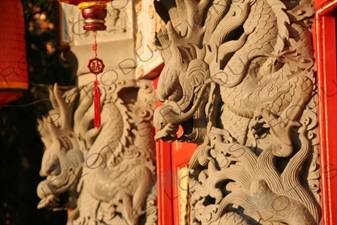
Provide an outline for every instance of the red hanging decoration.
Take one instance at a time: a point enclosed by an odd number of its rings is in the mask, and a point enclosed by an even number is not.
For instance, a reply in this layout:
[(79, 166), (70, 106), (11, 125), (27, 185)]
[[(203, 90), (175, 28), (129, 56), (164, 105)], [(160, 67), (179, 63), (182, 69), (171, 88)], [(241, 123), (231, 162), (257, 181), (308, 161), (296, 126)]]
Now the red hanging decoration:
[(100, 113), (101, 109), (100, 100), (100, 92), (99, 87), (98, 74), (102, 73), (104, 69), (105, 65), (101, 59), (97, 58), (97, 52), (96, 31), (101, 30), (106, 30), (105, 19), (107, 15), (107, 11), (106, 9), (107, 3), (113, 0), (60, 0), (58, 1), (67, 3), (77, 5), (81, 10), (85, 25), (83, 27), (84, 30), (90, 31), (94, 31), (94, 41), (93, 50), (95, 54), (95, 57), (89, 60), (88, 65), (89, 71), (95, 75), (94, 87), (93, 91), (94, 101), (94, 126), (98, 129), (101, 125), (101, 120)]
[(98, 80), (95, 80), (94, 83), (94, 125), (97, 129), (98, 128), (101, 126), (101, 120), (100, 113), (101, 109), (100, 102), (100, 92), (98, 86), (99, 83)]
[(96, 30), (94, 33), (94, 41), (93, 50), (95, 54), (95, 58), (90, 59), (88, 65), (89, 71), (95, 75), (94, 88), (93, 97), (94, 95), (94, 127), (99, 128), (101, 124), (101, 120), (100, 113), (101, 109), (100, 102), (100, 94), (99, 87), (98, 74), (102, 73), (104, 69), (105, 65), (101, 59), (97, 58), (97, 49), (96, 34)]

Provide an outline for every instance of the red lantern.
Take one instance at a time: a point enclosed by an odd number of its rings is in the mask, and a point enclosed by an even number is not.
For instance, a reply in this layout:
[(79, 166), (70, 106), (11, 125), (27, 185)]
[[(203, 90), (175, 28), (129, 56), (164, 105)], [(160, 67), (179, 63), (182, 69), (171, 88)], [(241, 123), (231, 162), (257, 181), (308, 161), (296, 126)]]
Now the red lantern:
[(58, 0), (61, 2), (77, 5), (81, 10), (85, 25), (83, 27), (84, 30), (93, 31), (102, 30), (106, 30), (105, 21), (105, 20), (107, 13), (106, 7), (108, 2), (110, 2), (113, 0)]
[(3, 10), (0, 14), (0, 21), (2, 21), (2, 31), (0, 34), (0, 106), (16, 100), (23, 96), (23, 92), (28, 89), (28, 76), (26, 58), (26, 50), (24, 22), (23, 11), (21, 0), (12, 0), (8, 1), (0, 1), (0, 8)]

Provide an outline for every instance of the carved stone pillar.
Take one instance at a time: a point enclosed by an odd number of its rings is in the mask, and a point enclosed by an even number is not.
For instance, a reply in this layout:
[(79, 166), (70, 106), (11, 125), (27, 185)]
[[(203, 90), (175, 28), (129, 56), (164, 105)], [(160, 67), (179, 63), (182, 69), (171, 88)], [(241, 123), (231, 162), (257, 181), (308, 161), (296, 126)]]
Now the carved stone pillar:
[(98, 56), (103, 59), (106, 67), (104, 73), (99, 75), (101, 98), (101, 118), (102, 124), (99, 130), (93, 127), (94, 112), (93, 99), (93, 75), (88, 73), (87, 63), (89, 59), (93, 57), (92, 46), (92, 34), (82, 30), (83, 21), (79, 17), (79, 10), (75, 7), (68, 5), (63, 5), (63, 40), (70, 43), (73, 56), (67, 55), (76, 73), (78, 80), (78, 87), (62, 92), (57, 85), (50, 89), (50, 99), (52, 107), (47, 116), (39, 120), (39, 131), (45, 146), (45, 152), (42, 161), (40, 175), (48, 177), (37, 186), (37, 192), (41, 200), (38, 207), (55, 210), (62, 209), (72, 209), (67, 225), (115, 224), (126, 225), (153, 225), (157, 222), (154, 135), (154, 129), (152, 125), (152, 119), (154, 108), (154, 92), (151, 80), (142, 79), (146, 74), (138, 74), (138, 69), (141, 65), (137, 64), (135, 44), (136, 40), (135, 35), (138, 27), (134, 20), (136, 14), (135, 5), (133, 1), (109, 3), (107, 21), (107, 31), (97, 32)]
[[(158, 47), (165, 62), (158, 84), (157, 96), (165, 104), (154, 111), (154, 124), (159, 131), (155, 139), (187, 141), (199, 144), (189, 163), (189, 184), (191, 216), (189, 223), (193, 225), (237, 224), (281, 224), (312, 225), (319, 224), (321, 216), (319, 186), (317, 119), (317, 90), (315, 76), (311, 32), (314, 11), (310, 0), (285, 1), (277, 0), (243, 0), (237, 1), (219, 0), (177, 1), (155, 1), (156, 10), (167, 25), (157, 33)], [(177, 131), (181, 124), (185, 133), (178, 138)]]
[(48, 177), (38, 185), (37, 192), (41, 199), (38, 208), (63, 209), (74, 209), (67, 224), (123, 224), (127, 225), (136, 224), (153, 224), (156, 220), (156, 205), (154, 154), (153, 128), (150, 122), (154, 106), (152, 85), (151, 81), (119, 80), (116, 84), (100, 87), (102, 108), (101, 114), (102, 124), (99, 129), (93, 127), (93, 119), (94, 113), (92, 91), (92, 85), (85, 86), (80, 89), (76, 88), (69, 90), (62, 95), (57, 85), (50, 89), (50, 99), (53, 107), (48, 116), (39, 121), (39, 130), (46, 149), (43, 157), (40, 175)]

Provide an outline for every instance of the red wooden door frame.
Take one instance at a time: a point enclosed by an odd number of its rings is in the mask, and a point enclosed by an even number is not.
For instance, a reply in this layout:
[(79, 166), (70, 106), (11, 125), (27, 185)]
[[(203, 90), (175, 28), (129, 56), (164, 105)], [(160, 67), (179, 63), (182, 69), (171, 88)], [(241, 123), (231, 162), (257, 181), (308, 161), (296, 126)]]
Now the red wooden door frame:
[[(161, 225), (169, 224), (173, 224), (173, 206), (172, 201), (173, 197), (171, 169), (171, 144), (160, 140), (156, 144), (156, 165), (157, 185), (158, 189), (157, 190), (158, 196), (157, 201), (158, 199), (158, 224)], [(157, 86), (159, 75), (153, 79), (154, 90), (157, 90)], [(156, 106), (157, 107), (161, 104), (157, 103)]]
[(156, 146), (157, 160), (157, 171), (158, 193), (158, 220), (160, 225), (178, 225), (180, 220), (179, 203), (179, 191), (180, 185), (179, 174), (179, 169), (187, 165), (189, 160), (196, 148), (196, 145), (185, 143), (174, 142), (170, 143), (161, 141), (158, 141)]
[(337, 1), (325, 0), (315, 0), (315, 6), (316, 12), (313, 32), (318, 80), (319, 108), (319, 124), (320, 138), (321, 182), (322, 204), (322, 225), (337, 225), (337, 138), (337, 131), (335, 126), (337, 125), (337, 118), (336, 114), (337, 110), (337, 57), (336, 53), (337, 49), (337, 40), (336, 15), (332, 11), (337, 9)]
[(158, 224), (160, 225), (173, 224), (173, 208), (172, 199), (174, 199), (172, 187), (171, 164), (171, 147), (170, 143), (164, 142), (161, 140), (156, 143), (157, 171), (158, 197)]
[[(196, 148), (196, 144), (184, 143), (175, 141), (171, 143), (159, 140), (156, 145), (157, 167), (158, 198), (158, 220), (160, 225), (178, 225), (180, 217), (179, 206), (179, 192), (180, 182), (178, 172), (179, 174), (179, 169), (187, 165), (190, 159)], [(155, 91), (157, 88), (158, 76), (153, 80)], [(157, 107), (161, 104), (157, 103)]]
[(176, 142), (178, 141), (171, 143), (172, 166), (173, 180), (173, 196), (176, 198), (173, 198), (173, 211), (174, 223), (171, 225), (179, 225), (180, 223), (180, 206), (179, 202), (180, 196), (179, 189), (184, 190), (181, 186), (182, 179), (179, 175), (179, 169), (188, 165), (189, 161), (197, 146), (194, 144), (183, 142)]

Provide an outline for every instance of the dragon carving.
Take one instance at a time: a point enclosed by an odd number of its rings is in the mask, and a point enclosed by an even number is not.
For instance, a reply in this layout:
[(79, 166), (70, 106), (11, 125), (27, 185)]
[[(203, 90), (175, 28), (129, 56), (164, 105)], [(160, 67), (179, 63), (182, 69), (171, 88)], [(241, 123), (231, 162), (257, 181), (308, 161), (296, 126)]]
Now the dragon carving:
[[(206, 0), (194, 1), (173, 0), (165, 1), (154, 1), (157, 12), (166, 24), (157, 34), (157, 49), (161, 52), (165, 65), (158, 82), (157, 98), (164, 103), (154, 111), (154, 123), (157, 130), (156, 140), (193, 142), (199, 144), (189, 163), (190, 174), (191, 212), (190, 224), (197, 225), (236, 224), (320, 224), (318, 158), (317, 117), (316, 111), (317, 101), (311, 31), (314, 11), (310, 0), (285, 1), (277, 0)], [(177, 132), (181, 125), (185, 133), (178, 137)]]
[[(49, 111), (49, 115), (39, 121), (39, 130), (46, 149), (43, 157), (40, 174), (48, 178), (38, 185), (37, 190), (38, 195), (41, 199), (38, 208), (47, 208), (55, 210), (62, 209), (73, 209), (73, 213), (68, 220), (68, 225), (105, 224), (117, 223), (129, 225), (152, 224), (156, 221), (154, 165), (154, 157), (153, 153), (154, 143), (149, 137), (153, 132), (150, 121), (152, 117), (154, 103), (151, 99), (153, 92), (149, 82), (145, 81), (123, 80), (111, 85), (100, 87), (102, 108), (101, 112), (102, 124), (100, 128), (93, 127), (94, 112), (93, 107), (92, 85), (88, 85), (79, 90), (75, 88), (68, 91), (62, 96), (57, 85), (50, 89), (50, 99), (53, 109)], [(147, 135), (142, 134), (146, 128)]]

